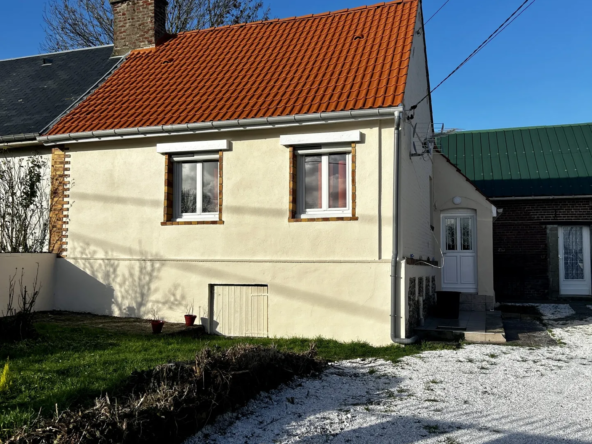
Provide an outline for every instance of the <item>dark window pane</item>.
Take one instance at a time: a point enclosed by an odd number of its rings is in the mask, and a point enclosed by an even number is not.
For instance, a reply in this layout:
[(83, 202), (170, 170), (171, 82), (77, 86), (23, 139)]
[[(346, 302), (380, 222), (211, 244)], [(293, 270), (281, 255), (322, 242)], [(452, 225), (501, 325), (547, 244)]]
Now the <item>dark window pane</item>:
[(318, 209), (322, 208), (322, 156), (307, 156), (304, 158), (305, 172), (305, 209)]
[(185, 163), (181, 165), (181, 213), (196, 213), (197, 181), (197, 163)]
[(457, 218), (446, 218), (445, 221), (446, 243), (446, 250), (453, 251), (457, 250), (456, 234), (457, 230)]
[(473, 250), (473, 218), (461, 218), (461, 228), (462, 246), (462, 250)]
[(203, 162), (203, 168), (202, 185), (203, 189), (202, 196), (202, 213), (217, 213), (219, 210), (219, 191), (218, 180), (219, 176), (218, 171), (218, 162)]
[(567, 280), (582, 280), (585, 278), (584, 271), (584, 258), (583, 235), (583, 231), (582, 227), (563, 227), (563, 250), (564, 278)]
[(329, 208), (347, 208), (347, 184), (346, 180), (347, 176), (346, 170), (347, 160), (347, 154), (339, 154), (335, 155), (329, 155)]

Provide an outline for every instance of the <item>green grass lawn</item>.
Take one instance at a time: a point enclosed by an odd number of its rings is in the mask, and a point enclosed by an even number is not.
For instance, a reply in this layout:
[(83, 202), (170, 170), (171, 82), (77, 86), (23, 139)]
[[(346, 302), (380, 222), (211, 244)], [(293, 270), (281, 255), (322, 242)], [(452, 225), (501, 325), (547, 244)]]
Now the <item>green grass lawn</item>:
[[(115, 396), (134, 370), (145, 370), (167, 362), (192, 360), (197, 351), (207, 345), (226, 348), (239, 343), (270, 345), (275, 344), (281, 349), (299, 352), (308, 349), (311, 339), (232, 339), (215, 336), (203, 336), (199, 339), (177, 336), (135, 334), (129, 332), (83, 326), (72, 326), (65, 323), (36, 323), (39, 338), (9, 345), (5, 344), (0, 345), (0, 371), (8, 358), (13, 379), (9, 391), (0, 393), (0, 439), (7, 437), (14, 428), (27, 424), (41, 412), (42, 417), (54, 414), (56, 410), (91, 405), (94, 398), (106, 392)], [(364, 343), (340, 343), (336, 341), (317, 338), (315, 340), (320, 357), (330, 360), (376, 357), (394, 361), (402, 357), (430, 350), (455, 347), (451, 345), (425, 343), (421, 345), (373, 347)]]

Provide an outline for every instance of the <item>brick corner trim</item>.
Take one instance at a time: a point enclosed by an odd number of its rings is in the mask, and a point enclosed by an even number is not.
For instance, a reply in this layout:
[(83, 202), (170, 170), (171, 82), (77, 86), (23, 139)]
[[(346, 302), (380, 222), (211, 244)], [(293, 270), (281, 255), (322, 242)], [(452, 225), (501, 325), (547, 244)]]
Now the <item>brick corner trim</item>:
[(288, 223), (299, 222), (317, 222), (350, 221), (356, 221), (360, 219), (356, 216), (356, 143), (352, 143), (351, 158), (351, 188), (352, 210), (351, 217), (296, 218), (297, 210), (297, 153), (293, 146), (289, 147), (289, 214)]
[(49, 251), (62, 257), (66, 257), (67, 248), (69, 213), (70, 168), (70, 154), (67, 153), (68, 148), (60, 147), (52, 148), (51, 167), (50, 216)]
[(223, 216), (223, 151), (219, 151), (219, 164), (218, 168), (219, 174), (219, 205), (218, 220), (206, 221), (182, 221), (178, 222), (174, 221), (174, 212), (173, 208), (174, 202), (174, 163), (170, 154), (165, 155), (164, 201), (163, 220), (160, 225), (165, 226), (194, 225), (224, 225)]

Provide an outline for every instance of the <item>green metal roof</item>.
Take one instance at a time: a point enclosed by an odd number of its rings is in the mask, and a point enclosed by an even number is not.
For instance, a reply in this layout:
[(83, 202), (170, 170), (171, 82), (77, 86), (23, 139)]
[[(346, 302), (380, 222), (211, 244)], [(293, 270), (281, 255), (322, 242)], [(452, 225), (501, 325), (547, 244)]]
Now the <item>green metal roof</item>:
[(439, 149), (488, 197), (570, 196), (575, 195), (592, 195), (592, 123), (581, 124), (531, 127), (475, 131), (462, 131), (439, 137), (437, 142)]

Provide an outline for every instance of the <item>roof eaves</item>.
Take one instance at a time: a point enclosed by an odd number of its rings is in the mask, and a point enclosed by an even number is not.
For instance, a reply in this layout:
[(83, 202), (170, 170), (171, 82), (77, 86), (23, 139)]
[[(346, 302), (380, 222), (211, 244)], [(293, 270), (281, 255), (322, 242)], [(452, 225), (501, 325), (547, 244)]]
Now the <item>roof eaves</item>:
[(39, 135), (39, 133), (28, 133), (24, 134), (20, 134), (0, 136), (0, 143), (6, 144), (7, 143), (17, 142), (30, 141), (35, 141), (36, 139)]
[(344, 111), (261, 118), (194, 123), (104, 130), (42, 136), (37, 137), (38, 141), (46, 145), (53, 145), (66, 142), (73, 143), (129, 138), (134, 138), (152, 136), (161, 136), (236, 130), (260, 129), (276, 127), (299, 126), (313, 124), (333, 123), (393, 118), (395, 111), (403, 111), (402, 105), (395, 107), (360, 110)]

